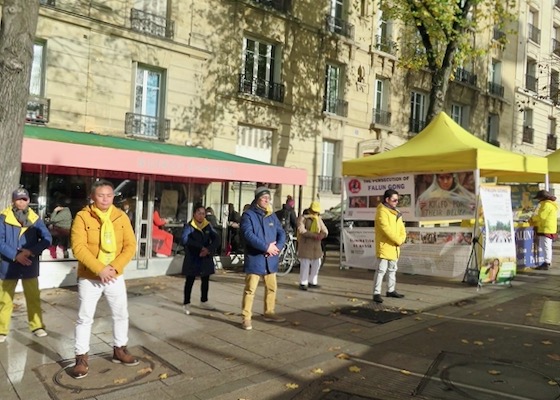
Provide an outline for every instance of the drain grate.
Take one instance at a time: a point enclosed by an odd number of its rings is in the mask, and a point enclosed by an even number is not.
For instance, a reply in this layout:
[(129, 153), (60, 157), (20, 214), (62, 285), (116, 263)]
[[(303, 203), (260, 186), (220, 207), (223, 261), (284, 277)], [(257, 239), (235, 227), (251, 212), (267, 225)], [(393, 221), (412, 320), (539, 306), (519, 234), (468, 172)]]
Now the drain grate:
[(181, 374), (180, 370), (142, 346), (129, 347), (129, 352), (139, 359), (139, 365), (132, 367), (127, 367), (121, 364), (111, 363), (112, 352), (94, 354), (89, 356), (89, 373), (87, 377), (79, 380), (74, 379), (71, 375), (74, 359), (64, 360), (57, 363), (46, 364), (34, 369), (34, 371), (47, 390), (51, 398), (55, 400), (79, 400), (93, 398), (100, 395), (162, 379), (164, 379)]
[(378, 324), (382, 324), (403, 318), (415, 312), (406, 310), (379, 309), (377, 306), (365, 305), (364, 306), (354, 307), (345, 307), (340, 310), (341, 314), (370, 321)]

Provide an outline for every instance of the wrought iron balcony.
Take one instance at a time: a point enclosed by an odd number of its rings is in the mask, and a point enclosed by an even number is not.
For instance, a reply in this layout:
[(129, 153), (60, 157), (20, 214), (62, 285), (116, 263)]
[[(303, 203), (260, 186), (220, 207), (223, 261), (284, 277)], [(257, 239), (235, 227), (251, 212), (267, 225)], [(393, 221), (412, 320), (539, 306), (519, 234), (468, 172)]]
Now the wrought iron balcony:
[(526, 86), (525, 84), (526, 89), (536, 92), (537, 84), (537, 78), (534, 76), (527, 74), (526, 77)]
[(335, 114), (344, 117), (348, 117), (348, 102), (341, 99), (329, 97), (330, 96), (325, 96), (323, 100), (323, 111), (327, 113)]
[(560, 41), (556, 39), (552, 39), (552, 52), (557, 55), (560, 56)]
[(523, 129), (523, 136), (522, 138), (523, 142), (531, 144), (533, 144), (534, 130), (534, 128), (527, 126), (526, 125)]
[(531, 24), (528, 24), (528, 38), (532, 41), (537, 44), (540, 44), (540, 40), (541, 30), (535, 26)]
[(393, 55), (396, 55), (397, 49), (397, 43), (391, 40), (386, 36), (384, 36), (376, 35), (376, 41), (375, 48), (380, 51)]
[(27, 104), (26, 123), (43, 125), (48, 123), (49, 119), (50, 109), (50, 99), (40, 97), (36, 96), (30, 96)]
[(424, 129), (426, 125), (426, 121), (416, 118), (410, 118), (409, 121), (409, 132), (413, 135), (417, 133), (418, 133)]
[(503, 31), (497, 28), (494, 28), (493, 31), (493, 39), (498, 41), (503, 39), (506, 35), (507, 34)]
[(342, 35), (351, 39), (355, 38), (354, 37), (354, 26), (345, 20), (341, 18), (334, 17), (330, 15), (326, 15), (326, 27), (327, 31)]
[(391, 120), (391, 113), (387, 111), (378, 109), (373, 109), (373, 123), (388, 126), (390, 126)]
[(168, 19), (164, 17), (133, 8), (131, 11), (131, 28), (136, 31), (147, 34), (167, 38), (173, 38), (174, 34), (174, 21)]
[(270, 7), (278, 11), (285, 13), (290, 11), (291, 7), (291, 0), (251, 0), (255, 3)]
[(284, 102), (285, 86), (282, 84), (276, 83), (252, 76), (253, 75), (239, 74), (239, 92), (251, 94), (279, 102)]
[(548, 134), (547, 137), (547, 150), (551, 150), (555, 151), (557, 148), (557, 136), (554, 134)]
[(501, 85), (494, 82), (488, 82), (488, 92), (492, 95), (504, 98), (504, 87)]
[(457, 68), (455, 72), (455, 81), (458, 82), (464, 83), (471, 86), (476, 87), (477, 83), (477, 75), (463, 68)]
[(327, 176), (318, 175), (318, 191), (323, 192), (331, 192), (334, 194), (341, 194), (341, 177)]
[(46, 6), (55, 7), (56, 5), (56, 0), (40, 0), (40, 5), (44, 5)]
[(169, 139), (170, 135), (170, 120), (162, 118), (138, 114), (128, 112), (130, 113), (126, 113), (125, 122), (125, 134), (131, 136), (162, 141)]

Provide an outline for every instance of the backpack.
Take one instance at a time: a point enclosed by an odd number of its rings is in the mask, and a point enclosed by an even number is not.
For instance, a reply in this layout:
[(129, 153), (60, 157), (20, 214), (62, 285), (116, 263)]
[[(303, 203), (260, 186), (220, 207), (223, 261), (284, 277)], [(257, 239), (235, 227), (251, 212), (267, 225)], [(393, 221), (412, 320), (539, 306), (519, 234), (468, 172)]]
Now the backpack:
[(277, 216), (280, 221), (282, 227), (283, 227), (284, 231), (288, 233), (293, 231), (290, 221), (290, 211), (286, 209), (282, 209), (277, 212)]

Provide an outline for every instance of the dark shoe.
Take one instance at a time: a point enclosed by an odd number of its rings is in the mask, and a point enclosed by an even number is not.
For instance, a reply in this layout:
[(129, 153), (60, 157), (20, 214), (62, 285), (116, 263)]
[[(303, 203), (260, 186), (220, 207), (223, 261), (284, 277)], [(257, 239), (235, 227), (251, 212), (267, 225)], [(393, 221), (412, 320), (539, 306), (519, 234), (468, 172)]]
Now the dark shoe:
[(307, 291), (308, 289), (307, 285), (300, 284), (299, 286), (300, 290)]
[(375, 294), (373, 297), (373, 301), (377, 303), (383, 303), (383, 300), (380, 294)]
[(134, 366), (139, 364), (139, 360), (137, 359), (129, 353), (125, 345), (121, 347), (114, 347), (114, 352), (112, 360), (113, 363), (121, 363), (126, 366)]
[(534, 269), (538, 270), (549, 270), (549, 264), (545, 262), (543, 263), (539, 266)]
[(281, 323), (286, 321), (287, 320), (283, 317), (279, 316), (275, 314), (264, 314), (263, 319), (267, 322), (272, 322)]
[(386, 297), (399, 298), (404, 298), (405, 296), (395, 291), (391, 292), (387, 292), (386, 294)]
[(321, 286), (317, 284), (309, 284), (309, 286), (308, 284), (309, 288), (320, 288)]
[(88, 353), (81, 355), (76, 355), (76, 363), (74, 367), (72, 372), (72, 376), (76, 379), (80, 379), (86, 377), (88, 374), (89, 367), (88, 366)]

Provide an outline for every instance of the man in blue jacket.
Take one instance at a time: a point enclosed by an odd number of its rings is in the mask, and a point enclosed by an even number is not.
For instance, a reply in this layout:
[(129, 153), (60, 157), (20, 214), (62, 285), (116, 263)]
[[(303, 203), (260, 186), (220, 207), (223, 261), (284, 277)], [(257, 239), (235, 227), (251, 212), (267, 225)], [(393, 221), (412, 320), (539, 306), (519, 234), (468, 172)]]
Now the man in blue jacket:
[(276, 274), (278, 270), (279, 254), (285, 243), (286, 236), (283, 228), (276, 215), (272, 211), (270, 190), (266, 187), (258, 187), (255, 192), (255, 199), (248, 210), (243, 213), (240, 225), (240, 229), (245, 241), (244, 259), (245, 285), (242, 303), (242, 313), (243, 319), (242, 326), (243, 330), (251, 330), (252, 307), (256, 290), (261, 277), (263, 278), (265, 285), (264, 320), (268, 322), (284, 322), (286, 319), (275, 314), (275, 307), (277, 287)]
[(28, 191), (22, 187), (12, 193), (12, 204), (0, 213), (0, 254), (1, 258), (0, 269), (0, 343), (5, 342), (9, 330), (11, 317), (13, 309), (13, 298), (17, 282), (21, 279), (26, 301), (29, 329), (38, 337), (47, 336), (42, 319), (42, 314), (38, 281), (39, 271), (39, 255), (52, 243), (52, 238), (47, 227), (39, 217), (29, 206), (30, 197)]

